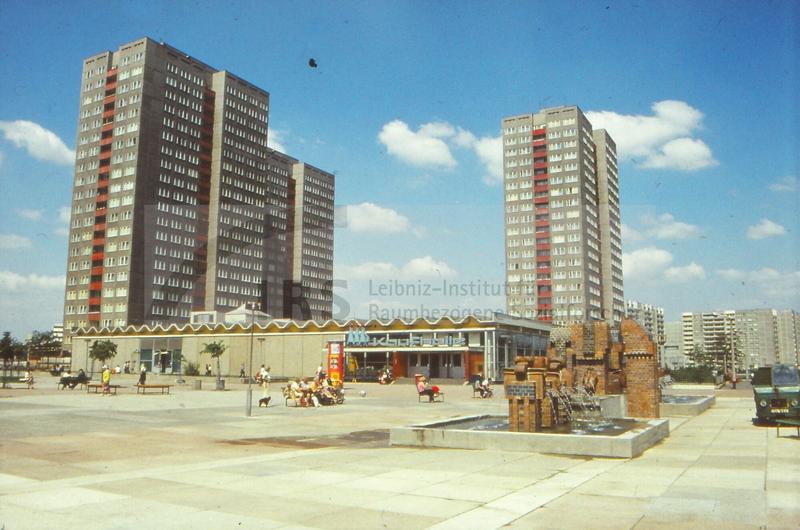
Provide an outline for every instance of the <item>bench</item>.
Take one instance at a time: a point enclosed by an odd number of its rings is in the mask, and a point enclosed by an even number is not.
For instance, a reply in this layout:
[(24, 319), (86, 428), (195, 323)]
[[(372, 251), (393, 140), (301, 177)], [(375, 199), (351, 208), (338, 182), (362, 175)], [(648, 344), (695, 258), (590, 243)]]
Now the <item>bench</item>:
[(161, 390), (161, 394), (169, 394), (172, 385), (168, 384), (136, 384), (137, 394), (141, 393), (145, 394), (148, 389), (154, 390), (158, 389)]
[(0, 376), (0, 382), (2, 387), (7, 388), (13, 388), (7, 385), (14, 384), (20, 384), (24, 385), (28, 389), (33, 389), (34, 387), (35, 381), (33, 377), (29, 380), (22, 375), (8, 375), (6, 376)]
[[(100, 393), (103, 389), (103, 383), (86, 383), (85, 385), (87, 389), (87, 393), (91, 393), (89, 392), (94, 389), (94, 393)], [(123, 387), (121, 385), (109, 385), (109, 389), (112, 394), (116, 394), (118, 389)]]
[[(440, 390), (439, 392), (433, 394), (433, 402), (444, 402), (445, 398), (444, 396), (444, 392)], [(430, 402), (429, 397), (426, 393), (422, 393), (418, 392), (418, 402), (422, 402), (423, 398), (425, 398), (425, 400)]]
[(792, 427), (796, 428), (798, 437), (800, 437), (800, 418), (779, 418), (775, 420), (777, 431), (777, 437), (780, 437), (780, 430), (781, 426), (787, 427), (791, 428)]

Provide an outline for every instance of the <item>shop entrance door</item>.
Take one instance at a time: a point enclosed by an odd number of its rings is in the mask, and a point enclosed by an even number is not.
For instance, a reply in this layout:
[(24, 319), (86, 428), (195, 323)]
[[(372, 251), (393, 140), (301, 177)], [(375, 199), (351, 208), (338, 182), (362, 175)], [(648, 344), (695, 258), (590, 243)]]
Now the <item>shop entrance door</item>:
[(154, 353), (153, 366), (153, 371), (156, 373), (168, 374), (172, 373), (172, 356), (170, 351), (162, 350)]
[(443, 362), (443, 356), (434, 354), (429, 354), (425, 353), (420, 356), (426, 356), (427, 360), (430, 370), (430, 378), (439, 378), (444, 370), (440, 370), (440, 363)]

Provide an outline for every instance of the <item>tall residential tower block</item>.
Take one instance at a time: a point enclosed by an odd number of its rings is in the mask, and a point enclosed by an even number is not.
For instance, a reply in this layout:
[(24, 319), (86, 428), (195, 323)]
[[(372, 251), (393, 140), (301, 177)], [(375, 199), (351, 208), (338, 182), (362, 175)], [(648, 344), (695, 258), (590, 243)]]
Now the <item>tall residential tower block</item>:
[(592, 125), (577, 106), (545, 108), (537, 113), (507, 117), (502, 120), (503, 159), (505, 194), (505, 240), (507, 295), (507, 311), (512, 314), (559, 324), (599, 319), (618, 324), (624, 316), (620, 205), (615, 143), (605, 130), (593, 130)]
[(332, 312), (332, 282), (334, 175), (268, 148), (269, 93), (228, 72), (216, 70), (172, 47), (144, 38), (86, 59), (83, 64), (64, 309), (64, 329), (189, 322), (190, 311), (229, 311), (248, 302), (259, 302), (262, 310), (276, 317), (328, 319)]

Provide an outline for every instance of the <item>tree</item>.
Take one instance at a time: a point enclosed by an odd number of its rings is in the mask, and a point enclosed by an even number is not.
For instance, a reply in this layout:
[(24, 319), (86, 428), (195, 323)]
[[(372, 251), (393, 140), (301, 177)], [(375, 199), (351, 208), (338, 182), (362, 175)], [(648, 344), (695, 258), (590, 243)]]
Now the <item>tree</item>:
[(226, 351), (227, 347), (222, 340), (204, 344), (203, 345), (203, 350), (199, 353), (203, 354), (206, 353), (210, 354), (212, 358), (216, 359), (217, 375), (216, 386), (217, 390), (221, 390), (223, 384), (221, 378), (220, 356)]
[(12, 337), (10, 332), (4, 331), (0, 340), (0, 357), (3, 359), (4, 363), (10, 363), (15, 358), (23, 359), (26, 355), (26, 354), (24, 345)]
[(689, 359), (691, 360), (691, 364), (695, 367), (702, 368), (710, 368), (714, 367), (711, 356), (702, 344), (694, 344), (691, 351), (688, 354)]
[(62, 352), (62, 345), (61, 341), (53, 338), (52, 332), (45, 332), (33, 331), (31, 337), (26, 341), (25, 345), (29, 359), (40, 361), (44, 357), (59, 357)]
[(103, 363), (117, 355), (117, 345), (113, 342), (108, 340), (100, 341), (96, 340), (91, 346), (89, 356), (92, 360), (92, 366), (91, 370), (93, 374), (94, 366), (94, 361), (97, 360)]

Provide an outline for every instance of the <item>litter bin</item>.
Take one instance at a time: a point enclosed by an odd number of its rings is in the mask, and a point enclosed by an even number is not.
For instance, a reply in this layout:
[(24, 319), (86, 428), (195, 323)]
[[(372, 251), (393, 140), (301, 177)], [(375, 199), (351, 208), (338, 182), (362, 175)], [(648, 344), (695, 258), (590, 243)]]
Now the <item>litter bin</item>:
[(196, 390), (201, 390), (202, 388), (202, 380), (194, 380), (193, 385), (193, 389)]
[(225, 390), (225, 380), (223, 379), (219, 379), (221, 380), (216, 381), (216, 390)]

